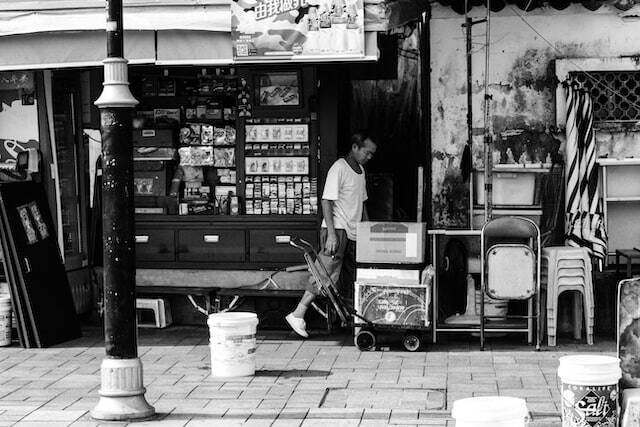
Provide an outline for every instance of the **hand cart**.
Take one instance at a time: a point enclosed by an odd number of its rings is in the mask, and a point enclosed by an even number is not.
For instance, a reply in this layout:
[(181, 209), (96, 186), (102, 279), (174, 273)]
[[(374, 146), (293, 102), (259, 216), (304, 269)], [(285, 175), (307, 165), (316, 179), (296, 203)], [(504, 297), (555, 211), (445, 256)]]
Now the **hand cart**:
[[(428, 325), (428, 319), (423, 326), (417, 326), (413, 324), (393, 324), (390, 319), (378, 318), (371, 320), (359, 314), (353, 306), (346, 303), (340, 294), (323, 263), (319, 258), (317, 253), (310, 243), (300, 238), (296, 237), (290, 240), (290, 245), (302, 251), (307, 266), (321, 294), (331, 302), (343, 327), (350, 326), (355, 328), (354, 345), (363, 351), (374, 350), (382, 337), (396, 341), (402, 336), (401, 342), (406, 351), (417, 351), (425, 340)], [(410, 308), (413, 313), (421, 309), (426, 319), (428, 318), (428, 297), (422, 299), (419, 309), (414, 303)], [(425, 295), (430, 295), (427, 290)]]

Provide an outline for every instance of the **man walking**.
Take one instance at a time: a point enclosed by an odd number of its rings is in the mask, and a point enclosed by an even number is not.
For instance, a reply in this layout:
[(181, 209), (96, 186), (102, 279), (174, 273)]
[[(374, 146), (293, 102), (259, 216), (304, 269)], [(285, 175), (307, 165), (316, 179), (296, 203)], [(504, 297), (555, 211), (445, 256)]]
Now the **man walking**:
[[(364, 204), (367, 198), (365, 172), (363, 167), (375, 154), (377, 145), (369, 135), (363, 132), (356, 132), (351, 139), (351, 147), (349, 153), (343, 158), (338, 159), (330, 168), (327, 175), (321, 202), (324, 218), (321, 226), (319, 259), (325, 266), (333, 282), (337, 284), (341, 294), (347, 298), (352, 298), (355, 275), (355, 251), (357, 223), (368, 218)], [(305, 292), (294, 311), (286, 316), (286, 321), (298, 335), (308, 338), (304, 317), (309, 306), (319, 293), (319, 285), (311, 278)]]

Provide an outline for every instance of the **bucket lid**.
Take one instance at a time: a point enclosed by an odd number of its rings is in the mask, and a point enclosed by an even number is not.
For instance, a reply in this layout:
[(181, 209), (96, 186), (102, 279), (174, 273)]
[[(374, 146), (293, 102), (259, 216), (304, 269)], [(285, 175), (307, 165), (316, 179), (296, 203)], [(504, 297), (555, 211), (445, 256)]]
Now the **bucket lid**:
[(470, 420), (482, 422), (494, 422), (507, 420), (522, 419), (528, 415), (528, 411), (525, 400), (519, 398), (504, 396), (483, 396), (479, 397), (466, 398), (454, 401), (452, 412), (452, 416), (457, 420)]
[(578, 355), (563, 356), (559, 358), (560, 364), (558, 370), (558, 375), (563, 382), (578, 385), (605, 385), (614, 384), (618, 382), (622, 374), (620, 366), (620, 359), (616, 357), (608, 356), (597, 354), (582, 354)]
[(258, 323), (257, 315), (255, 313), (247, 312), (225, 312), (223, 313), (214, 313), (209, 315), (207, 322), (209, 326), (229, 326), (244, 325), (248, 324), (257, 325)]

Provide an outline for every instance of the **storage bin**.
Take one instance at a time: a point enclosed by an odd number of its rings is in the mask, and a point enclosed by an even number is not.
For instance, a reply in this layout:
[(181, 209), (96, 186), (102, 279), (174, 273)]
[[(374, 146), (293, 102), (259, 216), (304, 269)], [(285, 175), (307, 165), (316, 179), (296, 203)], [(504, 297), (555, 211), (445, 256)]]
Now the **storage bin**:
[[(503, 172), (493, 171), (493, 195), (492, 199), (494, 205), (512, 205), (526, 206), (534, 204), (536, 176), (535, 172), (528, 172), (523, 168), (523, 172)], [(474, 184), (475, 194), (475, 203), (481, 205), (485, 204), (484, 197), (484, 171), (474, 171), (475, 180)]]

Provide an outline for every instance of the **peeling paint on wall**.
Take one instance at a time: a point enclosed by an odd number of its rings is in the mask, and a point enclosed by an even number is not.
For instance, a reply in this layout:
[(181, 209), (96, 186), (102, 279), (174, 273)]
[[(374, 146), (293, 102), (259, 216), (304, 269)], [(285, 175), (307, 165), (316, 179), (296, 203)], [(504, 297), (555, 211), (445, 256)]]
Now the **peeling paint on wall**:
[[(549, 154), (554, 162), (561, 159), (560, 147), (563, 136), (554, 134), (556, 81), (555, 72), (555, 58), (614, 57), (638, 54), (637, 41), (640, 37), (640, 22), (625, 22), (611, 9), (604, 8), (595, 14), (578, 5), (563, 10), (541, 9), (534, 14), (528, 14), (526, 23), (506, 9), (492, 16), (489, 82), (491, 122), (491, 130), (495, 136), (496, 146), (500, 146), (500, 161), (505, 162), (506, 148), (511, 148), (512, 155), (517, 163), (525, 150), (530, 161), (546, 161)], [(461, 183), (459, 164), (467, 137), (467, 110), (465, 37), (461, 27), (464, 17), (454, 15), (445, 7), (434, 4), (431, 25), (431, 71), (432, 187), (434, 224), (443, 227), (456, 227), (468, 225), (468, 185)], [(474, 133), (473, 150), (474, 166), (482, 165), (483, 137), (476, 129), (483, 129), (484, 75), (484, 26), (478, 25), (473, 28), (473, 87), (472, 107)], [(596, 132), (600, 154), (609, 153), (619, 156), (640, 156), (640, 135), (636, 132), (607, 130)], [(484, 17), (483, 8), (473, 7), (472, 19)]]

